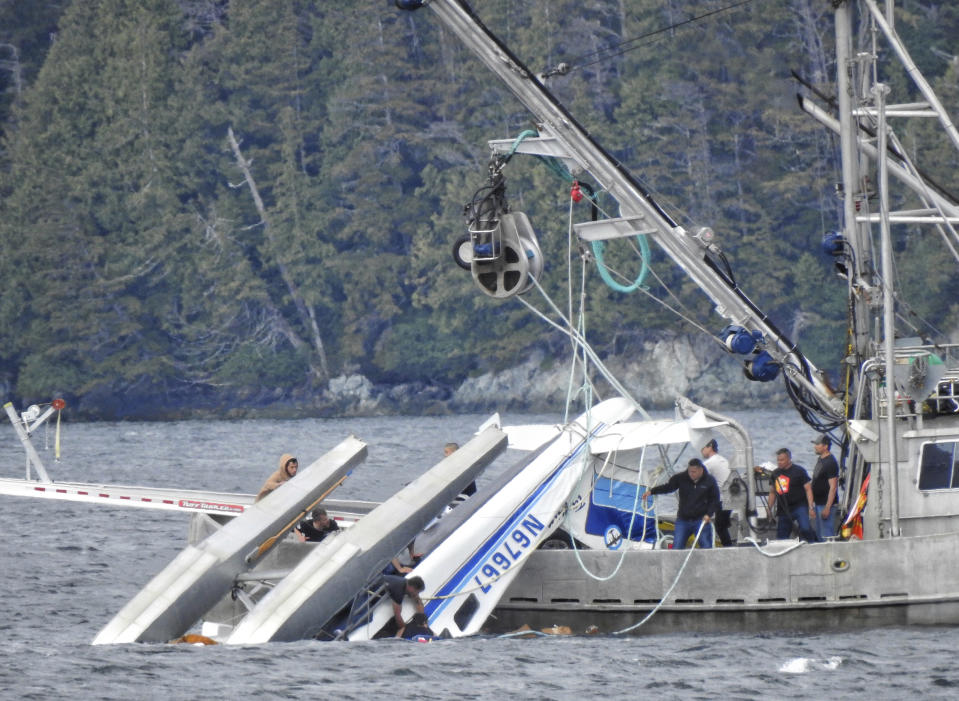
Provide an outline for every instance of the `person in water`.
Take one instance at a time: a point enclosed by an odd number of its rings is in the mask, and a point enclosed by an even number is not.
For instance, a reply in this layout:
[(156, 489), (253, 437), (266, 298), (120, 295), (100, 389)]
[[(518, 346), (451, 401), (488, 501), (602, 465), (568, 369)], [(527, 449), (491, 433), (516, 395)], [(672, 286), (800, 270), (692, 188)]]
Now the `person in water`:
[(257, 494), (255, 501), (259, 501), (277, 488), (283, 483), (289, 480), (296, 475), (298, 467), (298, 460), (292, 454), (284, 454), (280, 457), (278, 469), (270, 475)]
[[(444, 457), (448, 457), (459, 449), (459, 444), (455, 442), (450, 442), (445, 444), (444, 449)], [(471, 496), (476, 493), (476, 483), (474, 479), (470, 484), (466, 486), (461, 494), (464, 498)], [(458, 496), (456, 500), (461, 501)]]
[(403, 575), (412, 571), (422, 558), (422, 554), (416, 553), (414, 549), (415, 540), (409, 543), (405, 549), (392, 558), (390, 562), (383, 570), (383, 575)]
[[(700, 459), (694, 458), (688, 461), (687, 471), (673, 475), (667, 482), (647, 490), (643, 496), (643, 500), (654, 494), (662, 494), (678, 491), (678, 507), (674, 530), (673, 549), (685, 549), (689, 536), (700, 533), (698, 542), (700, 548), (711, 548), (713, 544), (713, 531), (711, 523), (720, 507), (719, 489), (715, 479), (709, 473)], [(704, 523), (700, 532), (700, 521)]]
[(311, 518), (300, 522), (295, 529), (298, 539), (302, 542), (320, 542), (328, 535), (339, 530), (338, 524), (333, 520), (329, 518), (325, 508), (318, 507), (313, 510)]

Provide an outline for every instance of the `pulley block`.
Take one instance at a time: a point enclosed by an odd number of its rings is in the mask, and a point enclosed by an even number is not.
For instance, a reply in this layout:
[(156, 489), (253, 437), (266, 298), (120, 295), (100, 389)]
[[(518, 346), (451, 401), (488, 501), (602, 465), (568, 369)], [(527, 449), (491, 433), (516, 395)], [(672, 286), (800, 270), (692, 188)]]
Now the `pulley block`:
[(502, 214), (492, 239), (498, 243), (497, 250), (483, 251), (483, 255), (477, 255), (475, 249), (464, 254), (462, 247), (454, 249), (454, 258), (464, 259), (471, 254), (470, 265), (473, 278), (483, 293), (495, 298), (504, 299), (527, 291), (543, 272), (543, 257), (536, 237), (526, 215), (521, 212)]

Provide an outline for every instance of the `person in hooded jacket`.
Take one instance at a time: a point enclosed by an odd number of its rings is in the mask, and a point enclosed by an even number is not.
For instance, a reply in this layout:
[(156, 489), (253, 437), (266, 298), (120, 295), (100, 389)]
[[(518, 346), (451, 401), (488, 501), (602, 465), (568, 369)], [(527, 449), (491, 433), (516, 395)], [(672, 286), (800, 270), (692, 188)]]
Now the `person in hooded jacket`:
[(709, 473), (700, 459), (694, 458), (688, 461), (687, 470), (673, 475), (666, 483), (647, 490), (643, 496), (644, 500), (651, 495), (678, 492), (678, 507), (674, 530), (673, 549), (685, 549), (688, 538), (699, 531), (701, 520), (704, 524), (698, 542), (700, 548), (711, 548), (713, 544), (713, 531), (711, 523), (720, 507), (720, 498), (719, 489), (715, 479)]
[(296, 475), (298, 467), (298, 461), (292, 454), (284, 454), (280, 457), (278, 469), (268, 478), (259, 491), (255, 501), (259, 501), (277, 488), (283, 483), (287, 481)]

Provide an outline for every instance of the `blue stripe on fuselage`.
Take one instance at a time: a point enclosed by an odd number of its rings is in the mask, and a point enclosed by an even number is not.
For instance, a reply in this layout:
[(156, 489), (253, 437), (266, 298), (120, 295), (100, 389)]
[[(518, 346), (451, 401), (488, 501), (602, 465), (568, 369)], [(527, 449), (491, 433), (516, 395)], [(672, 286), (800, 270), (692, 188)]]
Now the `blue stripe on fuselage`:
[[(447, 596), (460, 590), (467, 583), (472, 583), (474, 575), (479, 571), (480, 567), (499, 547), (506, 540), (507, 534), (511, 532), (528, 517), (532, 507), (549, 487), (582, 451), (589, 441), (584, 439), (547, 477), (510, 516), (496, 532), (491, 535), (436, 593), (435, 596)], [(452, 600), (451, 598), (429, 600), (425, 606), (425, 612), (432, 622), (433, 616), (441, 613)], [(607, 425), (600, 422), (588, 436), (592, 437)]]

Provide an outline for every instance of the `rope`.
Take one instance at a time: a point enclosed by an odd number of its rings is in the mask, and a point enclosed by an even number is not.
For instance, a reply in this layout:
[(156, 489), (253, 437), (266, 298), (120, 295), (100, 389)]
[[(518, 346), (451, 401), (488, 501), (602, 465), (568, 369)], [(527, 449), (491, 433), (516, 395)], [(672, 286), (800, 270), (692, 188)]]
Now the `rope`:
[(640, 246), (642, 263), (640, 271), (634, 281), (629, 285), (621, 285), (611, 277), (604, 259), (605, 243), (601, 241), (592, 241), (591, 245), (601, 279), (613, 290), (622, 293), (632, 293), (641, 287), (650, 271), (648, 261), (650, 254), (649, 245), (645, 235), (636, 234), (636, 238)]
[[(502, 571), (498, 574), (486, 580), (484, 584), (480, 584), (474, 587), (459, 590), (455, 592), (445, 595), (436, 595), (429, 597), (420, 596), (422, 601), (429, 601), (451, 599), (475, 592), (488, 587), (492, 583), (503, 577), (516, 572), (521, 564), (534, 552), (539, 548), (534, 547), (526, 549), (519, 559), (514, 561), (510, 568)], [(584, 438), (587, 444), (586, 448), (583, 452), (581, 460), (583, 462), (589, 459), (590, 453), (588, 448), (588, 444), (590, 437), (591, 429), (587, 429)]]
[(540, 284), (534, 278), (533, 283), (557, 315), (567, 324), (565, 328), (545, 315), (534, 307), (522, 297), (518, 297), (519, 301), (536, 315), (555, 328), (573, 337), (584, 353), (593, 363), (603, 376), (620, 395), (632, 402), (643, 417), (649, 421), (650, 417), (646, 411), (639, 403), (605, 366), (585, 338), (581, 337), (578, 331), (572, 327), (570, 322), (555, 305)]
[[(573, 236), (572, 215), (574, 203), (571, 197), (569, 203), (569, 213), (567, 239), (567, 294), (568, 318), (573, 319), (572, 249), (573, 243)], [(579, 361), (577, 347), (575, 342), (571, 336), (570, 341), (572, 349), (572, 361), (570, 365), (570, 373), (568, 381), (567, 394), (564, 411), (564, 424), (568, 424), (570, 419), (570, 408), (575, 395), (573, 390), (577, 365)], [(589, 375), (584, 363), (583, 368), (584, 382), (576, 392), (589, 391), (585, 389), (589, 382)], [(585, 265), (581, 269), (581, 295), (580, 312), (582, 312), (582, 301), (584, 297), (584, 290), (585, 280), (584, 273)]]
[(678, 583), (694, 551), (706, 522), (702, 520), (692, 546), (674, 580), (660, 601), (642, 620), (633, 625), (613, 633), (613, 635), (621, 635), (636, 629), (645, 624), (662, 606), (669, 597), (675, 587)]
[[(652, 255), (646, 235), (635, 235), (636, 240), (639, 245), (641, 264), (641, 268), (634, 281), (628, 285), (623, 285), (614, 280), (610, 274), (604, 261), (605, 242), (601, 241), (591, 241), (591, 247), (601, 279), (613, 290), (622, 293), (631, 293), (642, 287), (650, 271), (649, 260)], [(537, 156), (547, 168), (567, 183), (573, 183), (575, 180), (569, 170), (559, 159), (553, 157)], [(611, 218), (609, 214), (599, 206), (596, 194), (587, 191), (587, 197), (594, 207), (603, 213), (607, 218)], [(573, 206), (573, 201), (570, 197), (569, 217), (570, 221), (569, 228), (572, 232)]]
[(505, 159), (509, 160), (516, 151), (519, 146), (526, 138), (538, 136), (538, 132), (534, 130), (523, 130), (516, 138), (510, 149), (507, 153)]
[(748, 537), (744, 539), (744, 541), (752, 544), (763, 556), (771, 558), (780, 557), (806, 544), (806, 541), (799, 541), (788, 548), (780, 552), (774, 553), (764, 550), (760, 544), (755, 539)]
[[(617, 575), (624, 561), (627, 549), (624, 545), (615, 569), (608, 576), (602, 576), (592, 573), (583, 561), (576, 543), (575, 538), (571, 538), (571, 543), (581, 570), (591, 578), (597, 581), (608, 581)], [(624, 535), (624, 539), (629, 540), (629, 535), (632, 534), (637, 512), (637, 506), (640, 501), (640, 479), (637, 475), (636, 489), (629, 527)], [(645, 534), (647, 515), (652, 509), (647, 509), (644, 503), (642, 507), (643, 513), (643, 533)], [(600, 477), (605, 469), (612, 455), (613, 450), (608, 455), (600, 472)], [(640, 466), (645, 456), (646, 447), (644, 445), (640, 459)], [(565, 520), (568, 526), (569, 518), (568, 509)]]

